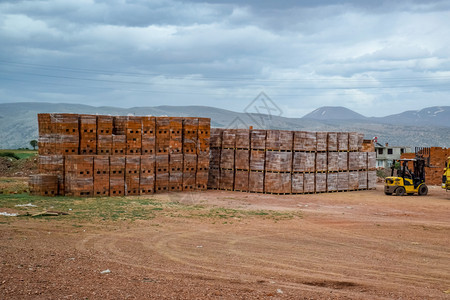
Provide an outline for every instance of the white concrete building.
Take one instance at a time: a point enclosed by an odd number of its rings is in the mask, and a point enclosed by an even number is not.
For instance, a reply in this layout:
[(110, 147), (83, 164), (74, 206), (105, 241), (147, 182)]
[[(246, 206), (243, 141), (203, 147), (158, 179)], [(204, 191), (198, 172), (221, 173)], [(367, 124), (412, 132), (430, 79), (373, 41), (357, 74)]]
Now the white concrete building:
[(379, 143), (375, 143), (376, 161), (376, 167), (379, 168), (387, 168), (391, 167), (392, 163), (392, 161), (396, 159), (400, 159), (402, 153), (410, 153), (412, 152), (411, 147), (403, 146), (390, 146), (387, 142), (384, 146)]

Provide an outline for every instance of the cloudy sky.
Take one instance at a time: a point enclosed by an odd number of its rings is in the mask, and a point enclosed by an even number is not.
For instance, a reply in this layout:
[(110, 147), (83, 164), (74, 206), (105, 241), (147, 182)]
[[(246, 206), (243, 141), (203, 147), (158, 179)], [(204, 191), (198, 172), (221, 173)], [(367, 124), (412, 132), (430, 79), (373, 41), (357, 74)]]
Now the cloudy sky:
[(261, 1), (141, 0), (1, 0), (0, 8), (0, 103), (38, 101), (126, 107), (168, 105), (205, 105), (241, 111), (263, 90), (282, 110), (284, 116), (299, 117), (321, 106), (345, 106), (367, 116), (379, 116), (432, 106), (450, 105), (450, 1), (303, 0)]

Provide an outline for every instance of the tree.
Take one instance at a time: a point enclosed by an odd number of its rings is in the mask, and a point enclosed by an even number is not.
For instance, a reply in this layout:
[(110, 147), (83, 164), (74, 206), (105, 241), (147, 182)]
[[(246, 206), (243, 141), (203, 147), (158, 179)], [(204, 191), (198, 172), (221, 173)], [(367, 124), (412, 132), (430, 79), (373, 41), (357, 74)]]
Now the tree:
[(38, 141), (36, 140), (32, 140), (31, 139), (30, 144), (33, 148), (34, 151), (37, 145), (38, 145)]

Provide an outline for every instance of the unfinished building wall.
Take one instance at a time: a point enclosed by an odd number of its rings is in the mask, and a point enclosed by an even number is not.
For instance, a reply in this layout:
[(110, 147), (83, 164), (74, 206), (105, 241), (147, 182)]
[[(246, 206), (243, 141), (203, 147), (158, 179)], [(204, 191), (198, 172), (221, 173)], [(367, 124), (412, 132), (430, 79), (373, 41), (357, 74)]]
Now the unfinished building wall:
[[(450, 157), (450, 148), (432, 147), (427, 148), (418, 148), (417, 150), (418, 154), (426, 158), (429, 158), (429, 166), (425, 167), (425, 180), (426, 184), (431, 185), (441, 185), (442, 181), (443, 170), (445, 166), (444, 165), (448, 157)], [(417, 155), (414, 153), (403, 153), (401, 156), (402, 159), (412, 159)], [(410, 162), (408, 165), (409, 168), (413, 170), (413, 164)]]

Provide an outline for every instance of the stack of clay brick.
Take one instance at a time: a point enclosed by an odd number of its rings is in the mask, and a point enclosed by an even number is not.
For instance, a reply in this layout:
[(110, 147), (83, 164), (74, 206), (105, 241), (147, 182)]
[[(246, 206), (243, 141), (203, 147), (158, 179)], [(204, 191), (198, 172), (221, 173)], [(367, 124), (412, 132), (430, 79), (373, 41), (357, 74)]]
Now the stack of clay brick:
[[(431, 185), (441, 185), (442, 181), (443, 170), (448, 157), (450, 157), (450, 148), (432, 147), (427, 148), (417, 148), (417, 154), (426, 158), (429, 158), (429, 166), (425, 166), (425, 180), (426, 184)], [(401, 158), (407, 159), (411, 159), (415, 158), (416, 154), (414, 153), (402, 153)], [(414, 170), (412, 162), (407, 165), (412, 170)]]
[(363, 134), (351, 132), (313, 132), (270, 130), (225, 129), (214, 128), (211, 131), (211, 154), (208, 187), (214, 189), (280, 194), (298, 194), (358, 190), (375, 188), (376, 180), (376, 157), (374, 152), (362, 152)]
[(65, 114), (39, 114), (39, 174), (30, 177), (30, 188), (34, 194), (43, 195), (100, 196), (142, 195), (151, 194), (155, 192), (203, 190), (207, 188), (209, 161), (209, 153), (210, 119), (204, 118), (113, 116)]

